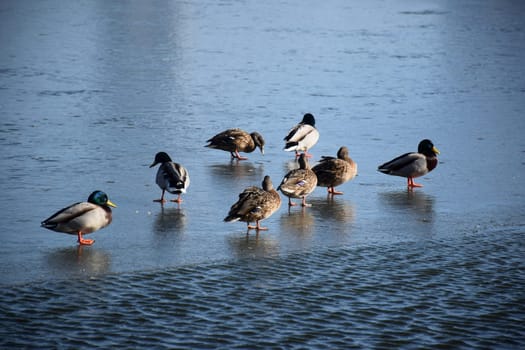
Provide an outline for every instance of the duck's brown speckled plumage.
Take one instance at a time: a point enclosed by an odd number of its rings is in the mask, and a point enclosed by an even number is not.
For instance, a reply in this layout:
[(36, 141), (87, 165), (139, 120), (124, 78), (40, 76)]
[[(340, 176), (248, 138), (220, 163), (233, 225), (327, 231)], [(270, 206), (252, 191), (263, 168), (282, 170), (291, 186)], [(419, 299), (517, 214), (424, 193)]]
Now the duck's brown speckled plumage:
[[(252, 186), (247, 188), (240, 194), (237, 202), (232, 205), (228, 214), (223, 220), (227, 222), (242, 221), (247, 223), (249, 229), (265, 230), (266, 228), (260, 226), (260, 221), (269, 217), (281, 206), (281, 199), (278, 193), (273, 187), (270, 177), (266, 175), (262, 183), (262, 188)], [(255, 222), (257, 226), (251, 226), (249, 222)]]
[(245, 131), (238, 128), (232, 128), (224, 131), (207, 140), (208, 144), (206, 147), (223, 150), (231, 153), (232, 158), (236, 158), (241, 160), (247, 158), (239, 156), (239, 152), (250, 153), (254, 151), (258, 146), (260, 149), (262, 154), (264, 154), (264, 147), (265, 141), (261, 134), (257, 132), (248, 133)]
[(343, 146), (337, 151), (337, 158), (327, 156), (323, 156), (320, 162), (312, 168), (317, 176), (318, 181), (317, 186), (328, 188), (328, 192), (334, 194), (342, 194), (342, 192), (335, 191), (335, 187), (340, 185), (354, 178), (357, 174), (357, 165), (349, 156), (349, 152), (347, 147)]
[(291, 198), (302, 198), (302, 206), (311, 206), (306, 203), (306, 197), (312, 192), (313, 192), (317, 184), (317, 175), (311, 170), (306, 157), (305, 154), (301, 154), (299, 158), (299, 168), (289, 171), (284, 177), (278, 188), (285, 196), (289, 197), (289, 206), (295, 205), (291, 200)]

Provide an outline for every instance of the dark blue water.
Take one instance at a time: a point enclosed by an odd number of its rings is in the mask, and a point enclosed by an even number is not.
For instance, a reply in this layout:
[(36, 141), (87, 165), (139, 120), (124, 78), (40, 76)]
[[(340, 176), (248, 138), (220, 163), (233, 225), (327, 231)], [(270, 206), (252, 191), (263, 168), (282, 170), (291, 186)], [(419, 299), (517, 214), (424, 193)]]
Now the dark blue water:
[[(525, 341), (525, 238), (525, 142), (522, 137), (525, 126), (525, 7), (520, 1), (402, 2), (369, 1), (289, 2), (81, 2), (47, 1), (3, 1), (0, 5), (0, 159), (2, 199), (0, 203), (0, 310), (0, 347), (5, 348), (329, 348), (522, 348)], [(246, 235), (245, 224), (221, 221), (243, 188), (260, 183), (268, 173), (277, 185), (288, 170), (297, 166), (292, 154), (282, 151), (284, 135), (307, 111), (315, 114), (320, 135), (312, 163), (346, 145), (360, 172), (356, 179), (339, 187), (345, 194), (332, 199), (319, 187), (309, 198), (312, 208), (282, 208), (263, 223), (270, 230)], [(39, 228), (40, 221), (64, 206), (85, 199), (95, 189), (103, 189), (117, 205), (111, 226), (88, 236), (96, 240), (93, 246), (78, 248), (74, 237)], [(437, 169), (417, 181), (425, 187), (407, 192), (405, 179), (378, 174), (376, 165), (416, 148), (421, 139), (430, 137), (441, 152)], [(155, 170), (148, 167), (161, 149), (187, 167), (193, 180), (182, 205), (153, 203), (161, 194), (154, 182)], [(259, 132), (266, 138), (266, 152), (248, 154), (249, 161), (230, 162), (228, 154), (203, 147), (209, 137), (232, 126)]]

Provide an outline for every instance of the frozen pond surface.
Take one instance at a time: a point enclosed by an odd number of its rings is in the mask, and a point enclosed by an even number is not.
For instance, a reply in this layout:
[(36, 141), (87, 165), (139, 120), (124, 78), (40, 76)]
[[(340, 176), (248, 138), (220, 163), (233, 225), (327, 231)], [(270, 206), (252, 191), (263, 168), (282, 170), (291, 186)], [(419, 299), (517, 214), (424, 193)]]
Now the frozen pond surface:
[[(429, 1), (382, 2), (335, 1), (324, 3), (291, 1), (270, 5), (265, 2), (63, 2), (4, 1), (0, 6), (0, 159), (2, 195), (0, 228), (1, 284), (0, 305), (5, 314), (1, 347), (111, 346), (224, 347), (280, 344), (286, 347), (413, 347), (446, 345), (457, 347), (517, 347), (525, 341), (524, 249), (525, 175), (525, 5), (518, 1), (444, 3)], [(243, 188), (259, 184), (267, 173), (277, 186), (286, 172), (297, 166), (291, 153), (283, 152), (283, 136), (307, 111), (315, 114), (321, 138), (312, 151), (315, 161), (346, 144), (359, 168), (359, 177), (339, 188), (345, 194), (329, 200), (323, 187), (310, 196), (311, 208), (282, 208), (263, 223), (270, 231), (246, 235), (245, 224), (221, 222)], [(103, 189), (117, 205), (112, 225), (87, 237), (97, 240), (92, 247), (77, 247), (76, 237), (41, 229), (39, 223), (61, 207), (83, 200), (95, 189)], [(404, 179), (377, 173), (378, 164), (415, 149), (422, 138), (430, 138), (441, 152), (438, 168), (418, 181), (425, 187), (407, 192)], [(182, 205), (153, 203), (161, 194), (154, 182), (156, 170), (148, 167), (161, 149), (188, 168), (192, 182)], [(210, 136), (231, 126), (259, 132), (266, 138), (266, 152), (248, 154), (249, 161), (231, 162), (228, 154), (203, 147)], [(66, 336), (54, 328), (55, 318), (70, 325)], [(144, 339), (130, 339), (139, 331)]]

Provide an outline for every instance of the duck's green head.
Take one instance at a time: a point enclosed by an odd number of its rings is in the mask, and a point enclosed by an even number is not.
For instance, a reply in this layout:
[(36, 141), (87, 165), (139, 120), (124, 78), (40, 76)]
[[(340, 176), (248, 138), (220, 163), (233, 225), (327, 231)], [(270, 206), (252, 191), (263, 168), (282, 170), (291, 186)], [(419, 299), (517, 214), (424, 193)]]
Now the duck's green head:
[(427, 139), (424, 139), (419, 143), (418, 148), (418, 152), (430, 157), (440, 154), (439, 150), (435, 147), (431, 140)]
[(114, 203), (110, 201), (107, 195), (107, 194), (102, 191), (97, 190), (97, 191), (92, 192), (88, 198), (88, 202), (99, 205), (103, 206), (107, 206), (116, 207)]

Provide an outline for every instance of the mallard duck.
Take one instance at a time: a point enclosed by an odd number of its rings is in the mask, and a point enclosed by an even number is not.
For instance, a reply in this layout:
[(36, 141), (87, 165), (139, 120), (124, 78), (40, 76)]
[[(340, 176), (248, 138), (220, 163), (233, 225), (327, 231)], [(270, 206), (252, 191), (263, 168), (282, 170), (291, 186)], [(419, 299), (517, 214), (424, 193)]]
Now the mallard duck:
[(163, 203), (167, 201), (164, 198), (165, 191), (168, 191), (169, 193), (178, 195), (177, 199), (171, 200), (174, 202), (181, 203), (182, 201), (181, 194), (185, 193), (190, 184), (190, 179), (188, 171), (181, 165), (173, 162), (167, 153), (163, 152), (158, 152), (155, 157), (154, 161), (150, 166), (150, 168), (156, 166), (157, 164), (161, 164), (157, 172), (156, 179), (156, 183), (162, 190), (161, 198), (154, 201)]
[(289, 198), (288, 205), (291, 206), (297, 205), (291, 201), (291, 198), (302, 198), (302, 207), (311, 206), (311, 204), (306, 204), (306, 198), (315, 188), (317, 184), (317, 175), (311, 170), (306, 157), (305, 154), (301, 154), (298, 161), (299, 163), (299, 168), (290, 171), (286, 174), (278, 188), (283, 194)]
[(41, 222), (41, 226), (54, 231), (77, 235), (79, 244), (84, 245), (90, 245), (94, 243), (94, 240), (88, 239), (84, 239), (81, 235), (91, 233), (103, 228), (110, 224), (112, 220), (112, 211), (110, 207), (116, 207), (116, 205), (110, 201), (106, 193), (99, 191), (94, 191), (89, 196), (87, 202), (78, 202), (60, 210), (45, 220)]
[[(266, 175), (262, 183), (262, 188), (254, 186), (247, 188), (240, 194), (237, 202), (231, 206), (229, 213), (224, 219), (225, 222), (245, 221), (247, 224), (248, 229), (267, 230), (267, 227), (260, 227), (260, 221), (269, 217), (281, 206), (281, 199), (278, 193), (273, 187), (270, 177)], [(255, 221), (256, 225), (252, 227), (249, 223)]]
[(243, 157), (238, 153), (241, 152), (250, 153), (254, 151), (257, 146), (264, 156), (264, 148), (265, 142), (261, 134), (257, 132), (253, 132), (250, 134), (245, 131), (238, 128), (226, 130), (214, 136), (208, 140), (209, 144), (204, 147), (218, 149), (230, 152), (232, 159), (245, 160), (249, 158)]
[(307, 157), (311, 157), (312, 155), (308, 153), (308, 150), (316, 144), (319, 138), (319, 133), (315, 126), (315, 119), (313, 115), (308, 113), (303, 116), (302, 121), (291, 129), (288, 134), (284, 139), (285, 143), (284, 150), (287, 151), (295, 151), (296, 157), (299, 157), (300, 152), (304, 152)]
[(419, 187), (423, 185), (415, 183), (413, 179), (424, 175), (436, 168), (438, 164), (437, 155), (441, 153), (439, 151), (429, 139), (423, 139), (418, 146), (418, 152), (412, 152), (406, 153), (394, 159), (379, 166), (378, 171), (386, 174), (399, 176), (407, 178), (407, 184), (408, 188)]
[(336, 190), (334, 188), (354, 178), (357, 174), (357, 165), (349, 156), (349, 152), (347, 147), (343, 146), (337, 151), (337, 158), (327, 156), (323, 156), (318, 164), (313, 167), (312, 169), (317, 176), (318, 180), (317, 186), (327, 187), (328, 193), (334, 195), (339, 195), (344, 193)]

